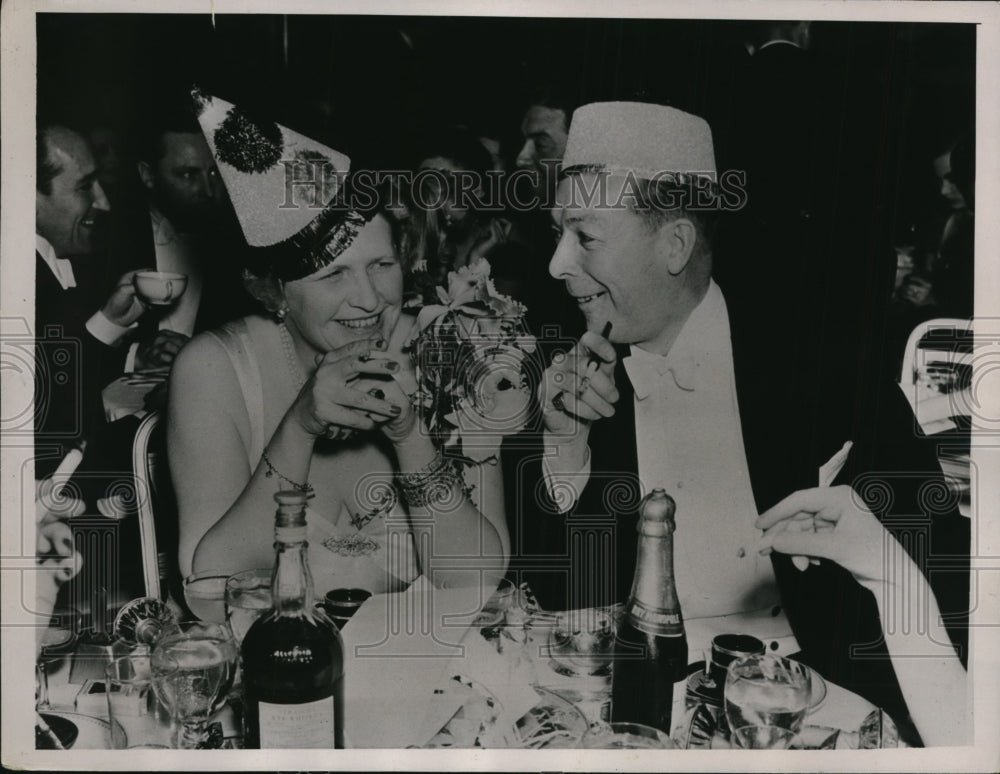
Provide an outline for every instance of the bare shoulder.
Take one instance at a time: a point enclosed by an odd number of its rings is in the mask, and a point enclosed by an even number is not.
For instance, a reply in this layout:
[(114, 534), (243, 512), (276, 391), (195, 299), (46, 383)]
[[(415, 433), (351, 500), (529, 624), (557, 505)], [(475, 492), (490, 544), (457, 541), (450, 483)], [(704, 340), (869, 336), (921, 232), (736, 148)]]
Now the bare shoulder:
[[(171, 372), (171, 395), (188, 396), (195, 394), (199, 396), (219, 396), (227, 400), (238, 398), (240, 389), (237, 376), (229, 350), (234, 344), (226, 345), (224, 341), (233, 339), (233, 335), (224, 329), (216, 331), (207, 331), (199, 334), (190, 340), (181, 350), (174, 362)], [(247, 342), (240, 342), (245, 346)]]

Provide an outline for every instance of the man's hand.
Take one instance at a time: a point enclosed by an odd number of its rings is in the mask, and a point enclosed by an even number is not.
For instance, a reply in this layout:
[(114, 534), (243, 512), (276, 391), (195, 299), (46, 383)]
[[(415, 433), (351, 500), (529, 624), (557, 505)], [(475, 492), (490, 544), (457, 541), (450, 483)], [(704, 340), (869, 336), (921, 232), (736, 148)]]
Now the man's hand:
[(143, 271), (151, 269), (140, 269), (125, 273), (120, 277), (114, 290), (104, 305), (101, 310), (105, 317), (111, 322), (121, 327), (128, 327), (134, 322), (145, 312), (146, 308), (136, 295), (133, 280), (135, 274), (139, 271)]
[(173, 361), (184, 345), (189, 341), (189, 337), (183, 334), (168, 330), (161, 330), (151, 339), (140, 342), (136, 353), (134, 369), (140, 371), (171, 367)]
[(555, 436), (577, 436), (595, 420), (613, 415), (619, 395), (614, 383), (615, 350), (608, 340), (588, 330), (570, 353), (557, 353), (546, 370), (539, 391), (539, 401), (542, 407), (545, 430)]

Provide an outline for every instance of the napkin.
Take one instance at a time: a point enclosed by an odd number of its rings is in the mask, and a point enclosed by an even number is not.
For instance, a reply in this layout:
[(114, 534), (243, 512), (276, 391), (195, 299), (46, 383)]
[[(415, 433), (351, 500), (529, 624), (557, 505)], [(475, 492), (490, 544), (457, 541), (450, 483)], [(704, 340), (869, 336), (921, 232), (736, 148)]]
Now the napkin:
[(498, 720), (498, 728), (505, 729), (511, 727), (526, 713), (537, 704), (540, 698), (517, 668), (516, 662), (497, 653), (493, 646), (480, 636), (478, 630), (472, 630), (463, 641), (464, 654), (451, 660), (449, 667), (453, 674), (461, 674), (482, 685), (496, 697), (503, 709)]
[(469, 666), (483, 655), (473, 646), (474, 658), (470, 655), (466, 639), (475, 640), (468, 634), (478, 632), (470, 626), (476, 614), (493, 590), (480, 588), (436, 589), (421, 575), (404, 593), (375, 595), (368, 599), (351, 619), (342, 632), (345, 652), (345, 737), (348, 746), (358, 748), (398, 748), (423, 744), (440, 729), (461, 706), (461, 697), (453, 692), (436, 693), (452, 675), (469, 672)]

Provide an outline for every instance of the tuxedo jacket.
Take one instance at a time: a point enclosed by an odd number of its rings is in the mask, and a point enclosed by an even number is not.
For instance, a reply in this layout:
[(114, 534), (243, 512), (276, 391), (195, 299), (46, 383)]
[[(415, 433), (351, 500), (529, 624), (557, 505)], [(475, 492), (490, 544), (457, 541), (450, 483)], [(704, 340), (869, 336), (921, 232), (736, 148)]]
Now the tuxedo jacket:
[(115, 350), (96, 339), (86, 329), (86, 322), (104, 304), (101, 273), (92, 271), (81, 260), (72, 260), (77, 287), (63, 289), (45, 261), (36, 252), (35, 335), (35, 400), (34, 423), (36, 462), (36, 478), (52, 472), (66, 453), (82, 439), (90, 439), (104, 422), (101, 394), (108, 359), (117, 357)]
[[(849, 440), (855, 444), (834, 484), (851, 484), (881, 521), (907, 546), (933, 587), (962, 658), (967, 640), (969, 522), (957, 513), (957, 499), (948, 495), (932, 448), (918, 433), (909, 405), (896, 385), (881, 386), (845, 380), (835, 364), (825, 361), (823, 347), (807, 347), (800, 333), (782, 327), (780, 317), (749, 298), (742, 306), (727, 295), (738, 403), (750, 480), (759, 513), (795, 491), (817, 486), (818, 470)], [(525, 433), (505, 443), (505, 480), (512, 547), (511, 574), (528, 581), (543, 607), (554, 610), (624, 601), (630, 592), (636, 557), (639, 494), (633, 390), (622, 362), (628, 348), (620, 350), (614, 379), (621, 395), (614, 417), (595, 422), (590, 429), (591, 474), (575, 506), (568, 514), (559, 514), (541, 477), (541, 432)], [(771, 554), (786, 616), (802, 649), (802, 659), (839, 684), (852, 689), (902, 718), (904, 705), (884, 645), (873, 596), (857, 584), (849, 572), (828, 561), (799, 572), (787, 555)], [(585, 537), (598, 522), (614, 529), (611, 557), (588, 553)], [(593, 562), (613, 562), (612, 588), (593, 583)]]

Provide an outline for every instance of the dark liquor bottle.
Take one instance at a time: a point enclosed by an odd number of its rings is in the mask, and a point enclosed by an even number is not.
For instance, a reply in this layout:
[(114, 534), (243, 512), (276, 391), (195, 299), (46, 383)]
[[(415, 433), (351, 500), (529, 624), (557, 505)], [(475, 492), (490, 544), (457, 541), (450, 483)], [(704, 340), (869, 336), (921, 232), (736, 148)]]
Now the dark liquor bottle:
[(244, 715), (244, 743), (247, 748), (343, 748), (343, 643), (334, 623), (313, 604), (313, 580), (308, 566), (305, 517), (306, 495), (300, 492), (283, 491), (274, 496), (278, 504), (275, 532), (276, 560), (272, 582), (273, 608), (249, 628), (242, 644)]
[(670, 733), (675, 684), (685, 682), (687, 670), (687, 643), (673, 570), (673, 543), (675, 502), (661, 489), (654, 489), (643, 501), (640, 508), (638, 554), (631, 592), (618, 630), (612, 676), (612, 721), (641, 723)]

